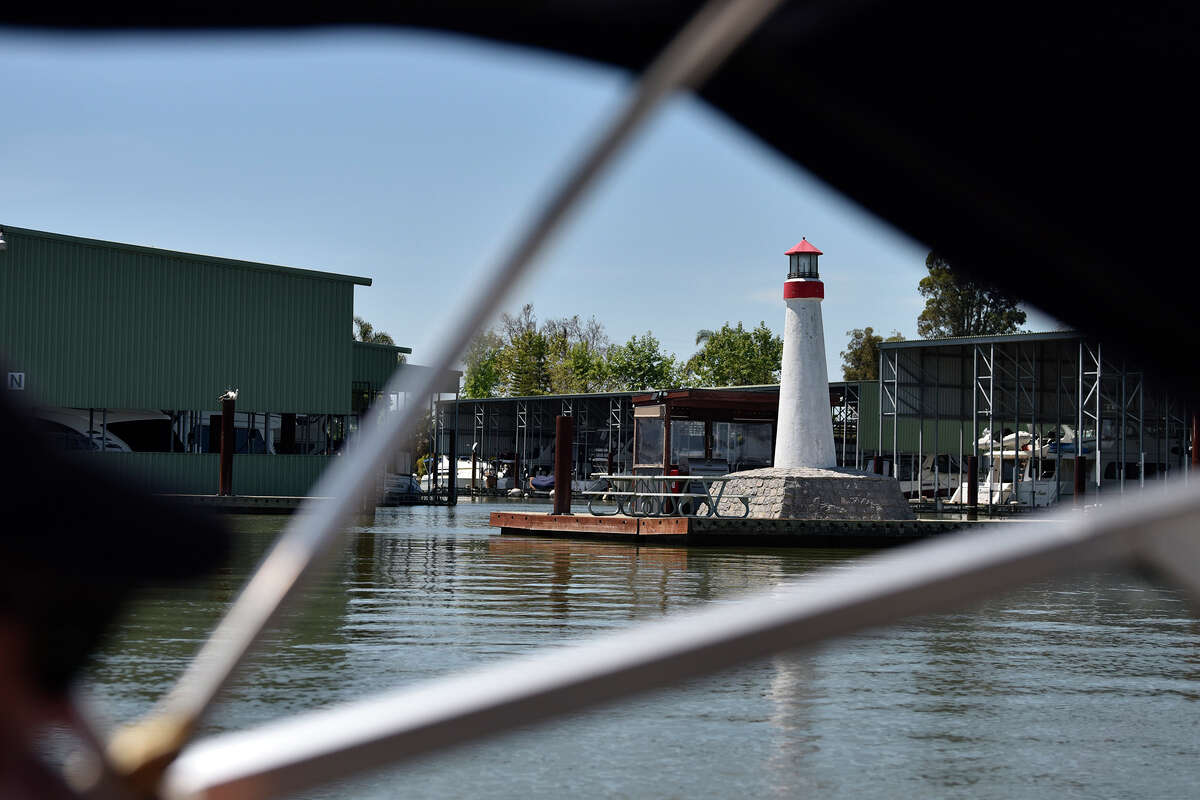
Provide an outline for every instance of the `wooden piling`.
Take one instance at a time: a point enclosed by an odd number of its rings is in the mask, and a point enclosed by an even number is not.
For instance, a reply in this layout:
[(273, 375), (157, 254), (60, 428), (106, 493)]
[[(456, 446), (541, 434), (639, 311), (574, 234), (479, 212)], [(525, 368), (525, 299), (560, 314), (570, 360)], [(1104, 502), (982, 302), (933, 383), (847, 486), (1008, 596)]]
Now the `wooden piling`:
[[(1074, 505), (1082, 505), (1084, 501), (1084, 496), (1086, 489), (1086, 480), (1087, 458), (1077, 452), (1075, 459), (1075, 466), (1073, 484), (1074, 493), (1073, 502)], [(1081, 448), (1082, 443), (1080, 437), (1077, 433), (1076, 444), (1077, 450)]]
[(221, 430), (220, 443), (218, 496), (232, 496), (233, 457), (236, 446), (234, 419), (236, 400), (227, 394), (221, 398), (221, 413), (220, 418)]
[(554, 461), (555, 494), (552, 514), (559, 515), (571, 515), (571, 453), (573, 437), (573, 418), (559, 415), (556, 419), (555, 454)]

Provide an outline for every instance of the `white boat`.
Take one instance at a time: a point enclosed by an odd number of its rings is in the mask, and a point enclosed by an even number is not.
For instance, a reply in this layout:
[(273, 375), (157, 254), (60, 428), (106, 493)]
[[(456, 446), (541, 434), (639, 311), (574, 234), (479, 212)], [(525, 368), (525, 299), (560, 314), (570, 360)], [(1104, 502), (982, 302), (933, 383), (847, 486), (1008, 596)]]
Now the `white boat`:
[[(511, 462), (500, 461), (493, 463), (481, 460), (476, 460), (473, 473), (471, 458), (459, 457), (456, 461), (456, 478), (458, 491), (469, 491), (473, 486), (478, 489), (493, 489), (504, 492), (514, 488), (512, 479), (509, 474), (511, 470)], [(451, 470), (449, 456), (441, 455), (438, 460), (437, 477), (437, 486), (441, 489), (448, 488)], [(424, 459), (427, 472), (420, 479), (421, 490), (428, 493), (431, 489), (431, 478), (429, 466), (431, 458)]]

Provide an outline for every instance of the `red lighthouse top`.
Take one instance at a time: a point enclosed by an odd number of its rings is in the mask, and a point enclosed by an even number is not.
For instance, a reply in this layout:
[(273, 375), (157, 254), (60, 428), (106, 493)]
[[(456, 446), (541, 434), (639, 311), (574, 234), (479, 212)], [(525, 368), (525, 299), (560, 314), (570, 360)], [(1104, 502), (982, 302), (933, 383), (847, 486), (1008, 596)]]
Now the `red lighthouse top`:
[(789, 255), (805, 253), (810, 253), (820, 255), (824, 254), (822, 252), (806, 240), (806, 238), (802, 238), (801, 242), (797, 244), (792, 248), (784, 253), (785, 255)]
[(789, 257), (789, 268), (788, 279), (784, 285), (784, 299), (805, 298), (813, 298), (820, 299), (824, 297), (823, 284), (820, 279), (817, 261), (822, 252), (806, 240), (802, 240), (785, 254)]

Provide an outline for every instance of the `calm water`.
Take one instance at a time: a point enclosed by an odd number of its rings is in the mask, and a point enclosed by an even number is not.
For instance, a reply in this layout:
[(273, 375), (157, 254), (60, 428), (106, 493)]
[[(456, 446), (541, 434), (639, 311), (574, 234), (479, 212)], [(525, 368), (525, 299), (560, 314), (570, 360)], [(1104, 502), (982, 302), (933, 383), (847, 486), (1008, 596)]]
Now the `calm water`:
[[(1195, 797), (1200, 785), (1200, 624), (1190, 616), (1182, 594), (1115, 572), (1040, 584), (958, 613), (938, 615), (739, 669), (713, 679), (562, 721), (315, 792), (312, 797), (415, 798), (704, 797)], [(842, 568), (860, 552), (775, 549), (688, 549), (493, 536), (486, 523), (490, 505), (465, 503), (455, 508), (380, 509), (373, 525), (349, 530), (339, 561), (323, 574), (286, 632), (276, 635), (244, 674), (208, 726), (211, 732), (238, 728), (611, 630), (806, 576), (821, 568)], [(238, 518), (239, 550), (234, 566), (200, 587), (148, 591), (90, 674), (89, 689), (116, 722), (144, 713), (177, 675), (276, 535), (282, 519)]]

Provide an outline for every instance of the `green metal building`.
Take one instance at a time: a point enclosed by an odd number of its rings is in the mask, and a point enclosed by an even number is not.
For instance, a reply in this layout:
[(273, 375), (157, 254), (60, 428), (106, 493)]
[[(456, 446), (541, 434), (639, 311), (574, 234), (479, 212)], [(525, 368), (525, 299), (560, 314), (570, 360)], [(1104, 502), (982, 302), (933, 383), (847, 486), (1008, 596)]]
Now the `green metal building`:
[(234, 461), (237, 494), (299, 495), (305, 493), (369, 401), (375, 399), (407, 349), (352, 341), (353, 287), (371, 285), (371, 279), (88, 239), (0, 225), (4, 247), (0, 252), (0, 357), (7, 388), (34, 406), (47, 429), (68, 449), (101, 449), (112, 468), (137, 483), (157, 491), (211, 493), (216, 491), (217, 467), (211, 417), (219, 412), (218, 396), (228, 389), (237, 389), (238, 454)]

